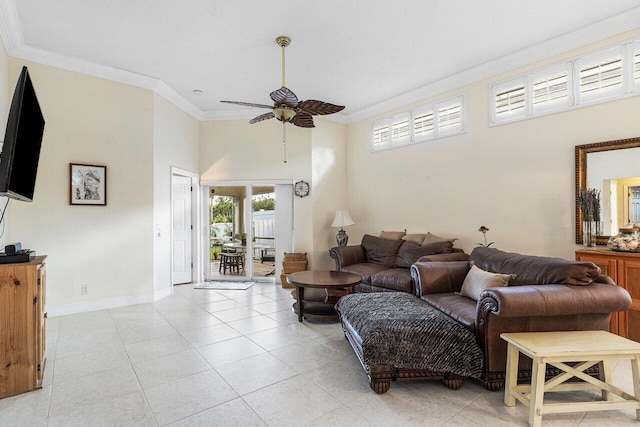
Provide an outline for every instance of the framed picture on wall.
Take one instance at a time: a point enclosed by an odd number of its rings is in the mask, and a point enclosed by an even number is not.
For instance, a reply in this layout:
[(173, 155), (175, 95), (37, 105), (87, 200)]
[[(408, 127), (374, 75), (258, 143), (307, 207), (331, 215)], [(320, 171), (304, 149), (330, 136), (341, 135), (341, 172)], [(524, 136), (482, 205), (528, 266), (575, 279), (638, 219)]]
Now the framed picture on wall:
[(106, 206), (107, 202), (107, 188), (106, 183), (107, 175), (106, 166), (80, 164), (70, 163), (70, 205), (83, 205)]

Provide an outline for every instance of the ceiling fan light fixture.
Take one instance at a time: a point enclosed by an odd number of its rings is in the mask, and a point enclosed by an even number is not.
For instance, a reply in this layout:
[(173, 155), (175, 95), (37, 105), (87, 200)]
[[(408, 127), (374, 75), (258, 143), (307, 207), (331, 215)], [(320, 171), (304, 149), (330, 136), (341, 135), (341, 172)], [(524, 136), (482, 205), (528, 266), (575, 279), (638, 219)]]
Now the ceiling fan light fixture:
[(292, 109), (283, 107), (279, 107), (279, 108), (274, 109), (273, 114), (274, 112), (275, 117), (280, 121), (289, 121), (295, 116), (296, 112)]

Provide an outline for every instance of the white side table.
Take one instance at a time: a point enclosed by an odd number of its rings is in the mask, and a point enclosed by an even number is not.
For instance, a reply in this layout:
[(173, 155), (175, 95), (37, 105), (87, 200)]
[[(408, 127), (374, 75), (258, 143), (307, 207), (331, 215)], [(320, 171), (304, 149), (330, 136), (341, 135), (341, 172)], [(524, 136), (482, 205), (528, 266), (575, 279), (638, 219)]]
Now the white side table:
[[(560, 332), (505, 333), (500, 335), (508, 344), (504, 403), (508, 406), (515, 406), (517, 400), (529, 407), (529, 426), (541, 426), (543, 414), (627, 409), (636, 409), (636, 419), (640, 420), (640, 344), (605, 331), (568, 331)], [(603, 401), (597, 401), (548, 404), (543, 403), (545, 392), (554, 392), (596, 389), (602, 391)], [(631, 360), (634, 389), (634, 396), (626, 393), (612, 384), (610, 360)], [(519, 353), (525, 354), (533, 360), (531, 385), (517, 385)], [(545, 382), (546, 364), (550, 364), (564, 372)], [(600, 364), (600, 380), (582, 372), (596, 364)], [(581, 378), (584, 382), (565, 382), (574, 377)], [(569, 366), (564, 362), (579, 362), (574, 366)], [(623, 399), (614, 399), (614, 395)]]

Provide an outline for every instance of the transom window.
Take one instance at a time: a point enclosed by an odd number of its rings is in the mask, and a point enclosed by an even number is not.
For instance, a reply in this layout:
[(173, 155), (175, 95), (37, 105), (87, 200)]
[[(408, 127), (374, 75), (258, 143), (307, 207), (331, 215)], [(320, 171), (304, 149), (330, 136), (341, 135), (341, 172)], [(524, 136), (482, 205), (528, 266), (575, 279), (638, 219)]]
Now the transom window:
[(598, 51), (583, 57), (556, 64), (501, 82), (491, 85), (491, 124), (495, 124), (528, 118), (554, 111), (561, 111), (596, 102), (602, 102), (620, 97), (640, 94), (640, 40)]
[(372, 128), (372, 147), (374, 151), (382, 150), (457, 134), (464, 132), (464, 97), (460, 95), (449, 99), (417, 108), (408, 112), (374, 122)]

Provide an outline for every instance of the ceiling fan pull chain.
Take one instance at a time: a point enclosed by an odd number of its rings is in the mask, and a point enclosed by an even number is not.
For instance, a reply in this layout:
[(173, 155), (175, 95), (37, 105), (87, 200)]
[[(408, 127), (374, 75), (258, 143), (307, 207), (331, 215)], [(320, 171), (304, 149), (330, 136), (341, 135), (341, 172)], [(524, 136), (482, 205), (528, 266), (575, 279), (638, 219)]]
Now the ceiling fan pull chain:
[(286, 128), (284, 120), (282, 123), (283, 133), (283, 151), (284, 161), (285, 165), (287, 163), (286, 154)]

